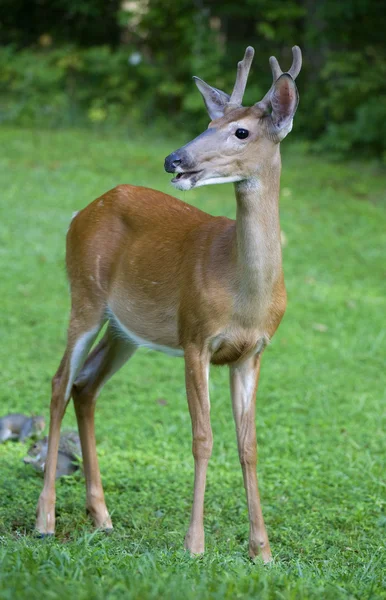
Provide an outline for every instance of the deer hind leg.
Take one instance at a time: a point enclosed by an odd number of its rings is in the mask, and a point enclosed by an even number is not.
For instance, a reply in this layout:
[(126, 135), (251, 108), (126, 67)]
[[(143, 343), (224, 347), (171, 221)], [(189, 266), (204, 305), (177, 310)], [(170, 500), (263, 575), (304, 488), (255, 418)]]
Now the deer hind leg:
[(209, 362), (209, 356), (194, 347), (187, 347), (185, 351), (185, 368), (186, 388), (189, 408), (192, 424), (193, 443), (192, 448), (195, 466), (194, 494), (190, 525), (185, 538), (185, 548), (194, 554), (205, 552), (203, 517), (207, 467), (211, 455), (213, 442), (210, 420), (210, 406), (208, 386)]
[(230, 377), (233, 411), (236, 427), (239, 457), (242, 469), (247, 500), (250, 525), (249, 554), (252, 558), (259, 554), (266, 563), (272, 560), (270, 548), (261, 508), (256, 470), (257, 462), (257, 451), (255, 417), (256, 394), (260, 367), (260, 356), (255, 356), (241, 364), (230, 368)]
[(77, 374), (83, 363), (102, 325), (102, 319), (95, 319), (95, 312), (87, 316), (84, 311), (80, 316), (72, 313), (69, 326), (67, 347), (58, 370), (52, 381), (52, 393), (50, 409), (50, 421), (48, 447), (44, 477), (44, 485), (38, 502), (37, 511), (36, 530), (43, 535), (54, 534), (55, 526), (55, 481), (61, 423), (71, 395), (72, 386)]
[(136, 346), (126, 340), (116, 337), (109, 326), (103, 338), (90, 354), (74, 383), (72, 393), (78, 425), (81, 443), (86, 484), (86, 507), (96, 527), (109, 531), (113, 526), (105, 502), (96, 450), (94, 416), (97, 398), (102, 387), (107, 381), (135, 352)]

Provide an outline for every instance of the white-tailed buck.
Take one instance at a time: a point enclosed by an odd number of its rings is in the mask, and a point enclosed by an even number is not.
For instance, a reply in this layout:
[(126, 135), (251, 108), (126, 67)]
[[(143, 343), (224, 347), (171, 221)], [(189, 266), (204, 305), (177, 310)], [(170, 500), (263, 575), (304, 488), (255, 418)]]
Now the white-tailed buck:
[[(260, 503), (256, 470), (255, 399), (262, 353), (280, 323), (286, 307), (286, 295), (283, 277), (279, 222), (280, 142), (291, 131), (293, 118), (298, 104), (298, 92), (294, 81), (301, 69), (301, 51), (295, 45), (291, 69), (284, 74), (274, 56), (270, 60), (274, 82), (263, 100), (248, 108), (241, 105), (254, 50), (248, 46), (243, 60), (238, 65), (236, 82), (231, 96), (195, 77), (195, 81), (204, 99), (211, 121), (206, 131), (165, 159), (165, 171), (175, 174), (172, 184), (181, 191), (214, 183), (235, 182), (236, 220), (212, 216), (164, 193), (143, 187), (120, 185), (97, 199), (77, 214), (68, 230), (66, 261), (72, 300), (67, 347), (52, 384), (51, 417), (44, 485), (37, 507), (37, 530), (42, 534), (53, 534), (55, 526), (55, 477), (61, 421), (70, 398), (74, 401), (83, 455), (87, 494), (87, 507), (97, 527), (109, 530), (112, 525), (105, 503), (96, 453), (94, 414), (97, 396), (106, 381), (142, 346), (184, 357), (187, 396), (192, 425), (195, 470), (193, 508), (184, 547), (194, 554), (204, 552), (203, 508), (207, 466), (212, 450), (208, 380), (210, 364), (229, 366), (231, 391), (239, 454), (246, 492), (250, 524), (249, 554), (270, 561), (271, 554)], [(108, 325), (103, 338), (88, 356), (98, 333), (107, 321)]]

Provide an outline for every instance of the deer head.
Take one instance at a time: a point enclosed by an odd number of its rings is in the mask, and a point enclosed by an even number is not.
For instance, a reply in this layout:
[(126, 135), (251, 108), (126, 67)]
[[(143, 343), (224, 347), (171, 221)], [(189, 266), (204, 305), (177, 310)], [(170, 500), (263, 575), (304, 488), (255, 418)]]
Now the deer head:
[(300, 48), (294, 45), (292, 65), (288, 72), (283, 73), (276, 58), (272, 56), (270, 62), (273, 78), (272, 86), (262, 100), (250, 107), (245, 107), (241, 105), (254, 53), (253, 47), (247, 47), (243, 60), (238, 63), (236, 82), (231, 96), (222, 91), (210, 86), (198, 77), (194, 77), (195, 82), (203, 97), (211, 121), (207, 130), (190, 142), (165, 158), (165, 170), (169, 173), (175, 173), (172, 183), (177, 189), (186, 190), (210, 184), (241, 181), (257, 174), (263, 159), (271, 154), (273, 149), (292, 129), (293, 118), (297, 108), (299, 97), (295, 81), (301, 69), (302, 59)]

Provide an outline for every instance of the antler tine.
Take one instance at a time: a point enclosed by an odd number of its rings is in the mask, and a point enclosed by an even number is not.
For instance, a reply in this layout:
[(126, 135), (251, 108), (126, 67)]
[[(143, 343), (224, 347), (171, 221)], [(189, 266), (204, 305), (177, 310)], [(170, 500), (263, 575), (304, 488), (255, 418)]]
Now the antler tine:
[[(260, 102), (255, 105), (265, 110), (270, 103), (270, 99), (273, 88), (276, 81), (280, 76), (284, 74), (275, 56), (271, 56), (269, 60), (272, 72), (273, 80), (272, 86)], [(291, 67), (287, 73), (295, 80), (299, 73), (301, 69), (302, 63), (302, 54), (300, 48), (297, 46), (292, 47), (293, 59)]]
[[(300, 48), (297, 45), (292, 48), (293, 59), (291, 67), (287, 72), (291, 77), (295, 80), (300, 72), (302, 64), (302, 56)], [(275, 56), (271, 56), (269, 60), (272, 72), (273, 78), (273, 83), (284, 73), (281, 68)]]
[(247, 80), (251, 65), (254, 55), (254, 50), (250, 45), (246, 49), (245, 54), (243, 60), (238, 63), (237, 70), (237, 75), (236, 80), (232, 94), (228, 104), (241, 105), (246, 86)]
[(293, 61), (291, 67), (288, 72), (295, 81), (296, 78), (300, 72), (302, 64), (302, 54), (300, 49), (299, 46), (294, 46), (292, 49), (293, 57)]
[(282, 71), (278, 61), (275, 56), (271, 56), (269, 60), (269, 61), (271, 67), (273, 79), (273, 83), (275, 83), (278, 78), (283, 74), (283, 71)]
[(265, 110), (269, 104), (271, 95), (274, 85), (276, 81), (283, 73), (278, 61), (274, 55), (269, 58), (269, 63), (271, 68), (273, 80), (271, 87), (262, 99), (262, 100), (256, 103), (256, 106), (260, 107), (261, 109)]

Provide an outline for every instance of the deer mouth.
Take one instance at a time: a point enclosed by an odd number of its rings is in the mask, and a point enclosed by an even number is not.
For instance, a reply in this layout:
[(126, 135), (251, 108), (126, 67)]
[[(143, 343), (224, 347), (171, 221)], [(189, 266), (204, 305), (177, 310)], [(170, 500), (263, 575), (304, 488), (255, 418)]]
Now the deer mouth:
[(185, 172), (179, 172), (172, 180), (173, 183), (182, 179), (188, 179), (193, 176), (198, 174), (201, 171), (187, 171)]
[(200, 175), (201, 171), (186, 171), (182, 172), (178, 172), (175, 177), (170, 181), (177, 189), (186, 190), (192, 189), (195, 185)]

